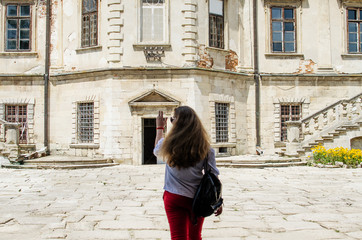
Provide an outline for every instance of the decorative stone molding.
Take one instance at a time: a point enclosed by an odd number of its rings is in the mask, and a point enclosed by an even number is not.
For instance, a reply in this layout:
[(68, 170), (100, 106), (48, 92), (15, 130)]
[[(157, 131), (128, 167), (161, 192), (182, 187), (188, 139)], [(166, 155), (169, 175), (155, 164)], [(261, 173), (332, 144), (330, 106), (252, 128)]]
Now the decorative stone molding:
[(141, 114), (150, 110), (154, 111), (155, 108), (159, 108), (160, 107), (170, 109), (171, 111), (175, 108), (179, 106), (181, 102), (172, 97), (168, 94), (166, 94), (158, 90), (154, 89), (153, 89), (139, 95), (139, 96), (129, 101), (128, 103), (131, 109), (132, 114)]
[[(100, 140), (100, 105), (99, 100), (97, 96), (88, 96), (83, 100), (77, 100), (72, 102), (73, 107), (72, 108), (72, 138), (71, 142), (70, 147), (75, 148), (99, 148)], [(77, 111), (78, 103), (86, 103), (88, 102), (93, 102), (94, 104), (94, 139), (93, 143), (86, 143), (86, 144), (78, 142), (77, 131)]]
[(281, 108), (280, 106), (284, 104), (286, 105), (293, 104), (301, 104), (302, 110), (301, 114), (302, 114), (301, 118), (302, 118), (309, 115), (309, 109), (310, 101), (309, 97), (305, 98), (277, 98), (273, 100), (274, 108), (274, 141), (275, 143), (279, 143), (281, 138), (280, 126), (281, 122), (281, 117), (280, 119), (281, 112)]
[(20, 98), (18, 99), (0, 99), (0, 119), (4, 119), (5, 121), (5, 105), (27, 105), (27, 126), (28, 130), (27, 135), (27, 144), (34, 144), (34, 113), (35, 99), (31, 98)]
[(121, 0), (109, 0), (108, 3), (109, 15), (107, 19), (109, 24), (108, 34), (109, 38), (108, 47), (108, 62), (117, 63), (121, 61), (121, 57), (123, 54), (123, 49), (122, 44), (124, 37), (122, 30), (124, 23), (123, 15), (124, 9), (124, 5)]
[[(209, 96), (209, 104), (211, 124), (211, 141), (213, 146), (217, 146), (222, 147), (225, 145), (225, 147), (230, 146), (230, 143), (236, 143), (236, 118), (235, 101), (234, 96), (227, 95), (221, 94), (215, 94), (211, 93)], [(229, 128), (229, 134), (228, 132), (229, 138), (229, 142), (227, 143), (216, 143), (216, 124), (215, 107), (215, 103), (228, 103), (229, 105), (229, 120), (228, 124)]]
[(185, 0), (184, 3), (185, 1), (182, 11), (184, 17), (182, 25), (183, 29), (183, 35), (182, 40), (184, 44), (184, 46), (182, 54), (184, 57), (185, 65), (188, 66), (195, 66), (197, 61), (197, 50), (198, 46), (197, 39), (197, 25), (196, 27), (197, 19), (197, 1), (195, 0)]

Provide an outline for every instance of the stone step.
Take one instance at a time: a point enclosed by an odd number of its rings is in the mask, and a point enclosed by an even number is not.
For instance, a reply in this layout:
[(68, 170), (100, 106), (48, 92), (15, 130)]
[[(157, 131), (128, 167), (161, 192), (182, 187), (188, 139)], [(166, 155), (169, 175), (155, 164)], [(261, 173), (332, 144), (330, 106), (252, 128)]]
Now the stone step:
[(229, 158), (231, 159), (216, 159), (216, 162), (219, 164), (227, 164), (231, 163), (240, 164), (261, 164), (278, 163), (295, 162), (299, 162), (302, 161), (298, 158), (289, 158), (271, 159), (258, 159), (260, 160), (254, 159), (244, 159), (240, 160), (236, 159)]
[(58, 159), (54, 159), (56, 160), (38, 158), (38, 159), (25, 160), (23, 161), (24, 165), (80, 165), (91, 164), (89, 165), (98, 164), (113, 163), (113, 161), (105, 159), (76, 159), (78, 160), (72, 159), (62, 159), (64, 160)]
[(240, 168), (260, 168), (279, 167), (283, 167), (300, 166), (304, 166), (308, 164), (305, 162), (299, 161), (301, 162), (289, 162), (271, 163), (217, 163), (217, 166), (220, 167)]
[(344, 124), (346, 125), (342, 125), (341, 128), (350, 129), (358, 129), (360, 127), (359, 124)]
[(111, 167), (119, 165), (118, 163), (106, 163), (102, 164), (85, 164), (75, 165), (77, 164), (69, 165), (43, 165), (39, 164), (29, 165), (18, 165), (8, 164), (2, 165), (3, 168), (22, 169), (79, 169), (92, 168)]

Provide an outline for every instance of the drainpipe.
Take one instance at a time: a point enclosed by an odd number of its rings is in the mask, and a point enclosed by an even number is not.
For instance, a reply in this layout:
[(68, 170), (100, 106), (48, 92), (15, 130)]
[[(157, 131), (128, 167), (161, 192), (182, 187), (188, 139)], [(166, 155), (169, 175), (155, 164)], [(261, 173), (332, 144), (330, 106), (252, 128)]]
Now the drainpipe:
[(50, 151), (49, 148), (49, 138), (48, 140), (49, 134), (49, 82), (50, 54), (50, 44), (51, 34), (50, 30), (51, 14), (51, 0), (47, 0), (46, 11), (46, 38), (45, 59), (45, 64), (44, 85), (44, 147), (48, 147), (47, 148), (46, 152), (48, 156)]
[(258, 21), (257, 14), (257, 0), (253, 0), (253, 32), (254, 42), (253, 46), (254, 52), (254, 71), (255, 93), (255, 110), (256, 132), (256, 142), (257, 152), (259, 148), (260, 149), (261, 142), (260, 137), (260, 79), (259, 68), (258, 47), (258, 24), (257, 19)]

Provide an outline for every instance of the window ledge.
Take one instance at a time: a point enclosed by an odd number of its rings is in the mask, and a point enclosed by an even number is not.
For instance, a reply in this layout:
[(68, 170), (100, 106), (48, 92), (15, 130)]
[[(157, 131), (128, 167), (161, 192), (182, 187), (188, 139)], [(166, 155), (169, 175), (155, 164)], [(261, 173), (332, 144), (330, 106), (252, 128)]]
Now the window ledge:
[(358, 53), (354, 54), (341, 54), (343, 60), (344, 59), (362, 59), (362, 53)]
[(212, 47), (206, 47), (207, 50), (217, 51), (227, 53), (229, 53), (229, 50), (224, 49), (220, 48)]
[(85, 143), (83, 144), (70, 144), (70, 148), (81, 149), (98, 149), (100, 147), (99, 144), (87, 143), (89, 144)]
[(91, 52), (98, 51), (102, 50), (102, 46), (100, 44), (99, 46), (95, 46), (89, 47), (79, 48), (75, 50), (77, 54), (78, 53), (82, 53)]
[(268, 58), (297, 58), (304, 59), (304, 54), (298, 53), (265, 53), (265, 56)]
[(30, 57), (38, 57), (38, 53), (36, 52), (0, 52), (0, 58), (1, 56), (20, 57), (25, 57), (23, 56)]
[(137, 44), (133, 44), (134, 49), (138, 50), (142, 50), (146, 47), (162, 47), (166, 50), (170, 50), (171, 48), (171, 44), (167, 43), (158, 43), (160, 44), (156, 43), (135, 43)]
[(236, 143), (225, 142), (223, 143), (213, 143), (210, 145), (214, 148), (225, 147), (236, 147)]

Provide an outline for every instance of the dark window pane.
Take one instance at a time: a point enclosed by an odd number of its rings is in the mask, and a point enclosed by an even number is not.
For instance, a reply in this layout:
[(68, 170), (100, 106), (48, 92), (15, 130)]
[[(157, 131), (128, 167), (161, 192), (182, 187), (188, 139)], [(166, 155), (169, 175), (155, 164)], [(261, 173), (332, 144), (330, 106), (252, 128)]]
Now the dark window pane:
[(30, 20), (20, 20), (20, 28), (22, 28), (29, 29), (30, 27)]
[(294, 41), (294, 32), (285, 32), (285, 41)]
[(351, 32), (357, 32), (357, 23), (349, 23), (348, 26), (348, 31)]
[(29, 49), (30, 46), (29, 41), (30, 40), (21, 40), (20, 43), (20, 49), (26, 50)]
[(272, 8), (272, 19), (281, 19), (282, 17), (282, 8)]
[(29, 5), (27, 6), (21, 6), (20, 9), (20, 16), (30, 16), (30, 7)]
[(285, 9), (284, 12), (284, 18), (287, 19), (294, 19), (294, 9)]
[(348, 10), (348, 19), (351, 20), (356, 20), (357, 18), (357, 11), (355, 10)]
[(281, 52), (282, 50), (282, 43), (273, 43), (273, 51), (277, 52)]
[(7, 28), (10, 29), (17, 29), (17, 20), (8, 20), (7, 23)]
[(292, 22), (285, 22), (284, 25), (284, 31), (294, 31), (294, 23)]
[(355, 43), (349, 43), (349, 52), (357, 52), (357, 46), (359, 46)]
[(280, 41), (281, 43), (282, 39), (282, 32), (273, 32), (273, 41), (275, 42), (279, 41), (278, 42)]
[(7, 33), (7, 39), (16, 39), (17, 37), (17, 30), (8, 30)]
[(14, 40), (9, 41), (8, 39), (7, 44), (7, 49), (10, 50), (16, 49), (16, 41)]
[(17, 6), (15, 5), (8, 5), (7, 8), (7, 16), (17, 16)]
[(294, 42), (290, 43), (285, 43), (285, 52), (294, 52), (295, 50), (294, 46)]
[(275, 31), (282, 31), (282, 22), (273, 22), (272, 25), (272, 29), (273, 33)]
[(97, 3), (96, 1), (98, 0), (83, 0), (83, 13), (88, 13), (92, 12), (97, 11)]
[(357, 33), (349, 33), (349, 42), (357, 42)]
[(28, 30), (21, 30), (20, 33), (20, 39), (25, 39), (23, 40), (27, 39), (28, 40), (30, 35), (30, 31)]
[(362, 20), (362, 10), (360, 10), (359, 19)]

